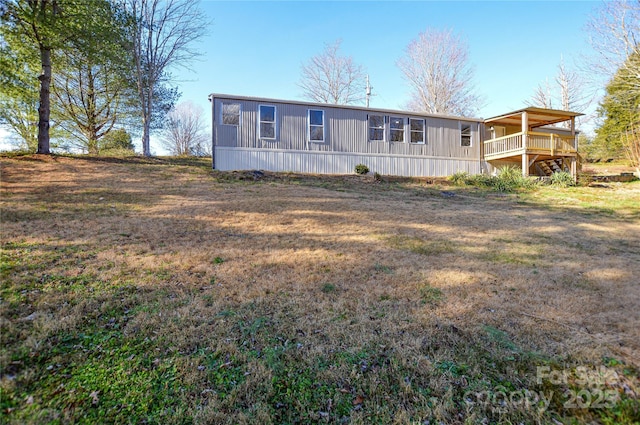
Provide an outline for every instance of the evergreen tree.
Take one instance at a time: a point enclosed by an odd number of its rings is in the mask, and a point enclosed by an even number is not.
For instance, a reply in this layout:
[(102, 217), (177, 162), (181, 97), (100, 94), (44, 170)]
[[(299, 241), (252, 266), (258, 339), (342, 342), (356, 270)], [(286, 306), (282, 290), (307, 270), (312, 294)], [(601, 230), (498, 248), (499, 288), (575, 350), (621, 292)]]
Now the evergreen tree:
[(605, 95), (600, 105), (599, 114), (603, 121), (602, 126), (596, 130), (596, 138), (594, 142), (601, 152), (613, 157), (622, 157), (626, 155), (635, 165), (639, 165), (640, 141), (640, 46), (636, 46), (636, 50), (631, 54), (623, 65), (616, 73), (607, 86)]

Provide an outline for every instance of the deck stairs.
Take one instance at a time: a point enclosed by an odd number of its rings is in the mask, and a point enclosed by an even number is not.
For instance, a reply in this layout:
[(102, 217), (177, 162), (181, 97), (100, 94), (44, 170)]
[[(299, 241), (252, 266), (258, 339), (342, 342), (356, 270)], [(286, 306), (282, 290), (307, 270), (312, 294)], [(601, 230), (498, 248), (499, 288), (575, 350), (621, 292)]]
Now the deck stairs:
[(552, 176), (550, 175), (554, 174), (552, 173), (566, 171), (562, 169), (563, 165), (562, 159), (550, 159), (536, 162), (537, 167), (547, 176)]

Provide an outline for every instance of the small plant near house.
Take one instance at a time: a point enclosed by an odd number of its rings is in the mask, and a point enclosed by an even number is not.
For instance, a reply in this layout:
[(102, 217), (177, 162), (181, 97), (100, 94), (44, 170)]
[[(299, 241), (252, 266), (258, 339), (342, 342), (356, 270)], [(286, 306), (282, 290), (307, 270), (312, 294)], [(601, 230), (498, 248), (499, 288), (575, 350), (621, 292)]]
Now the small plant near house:
[(462, 171), (458, 171), (452, 175), (448, 178), (450, 182), (457, 186), (463, 186), (467, 184), (469, 180), (470, 176), (468, 172)]
[(370, 172), (369, 167), (364, 164), (358, 164), (355, 166), (355, 170), (356, 174), (363, 175), (364, 175)]
[(377, 172), (375, 172), (373, 176), (374, 177), (374, 181), (378, 182), (382, 182), (382, 175)]
[(559, 172), (555, 172), (551, 175), (550, 179), (552, 186), (565, 187), (570, 187), (575, 185), (574, 180), (570, 173), (563, 171)]

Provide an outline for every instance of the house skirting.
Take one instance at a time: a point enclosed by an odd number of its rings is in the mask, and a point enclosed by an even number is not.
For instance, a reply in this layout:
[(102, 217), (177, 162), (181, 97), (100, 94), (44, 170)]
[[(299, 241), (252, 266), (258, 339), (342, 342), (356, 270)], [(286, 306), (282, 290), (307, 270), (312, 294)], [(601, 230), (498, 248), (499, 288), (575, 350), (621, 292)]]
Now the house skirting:
[(317, 174), (353, 174), (356, 164), (366, 164), (372, 173), (376, 172), (383, 175), (423, 177), (435, 177), (448, 176), (460, 171), (465, 171), (471, 174), (479, 174), (481, 170), (481, 161), (477, 159), (451, 158), (420, 156), (406, 156), (400, 155), (310, 151), (221, 147), (217, 145), (214, 150), (214, 167), (220, 171), (243, 170), (260, 170), (282, 172), (295, 172)]

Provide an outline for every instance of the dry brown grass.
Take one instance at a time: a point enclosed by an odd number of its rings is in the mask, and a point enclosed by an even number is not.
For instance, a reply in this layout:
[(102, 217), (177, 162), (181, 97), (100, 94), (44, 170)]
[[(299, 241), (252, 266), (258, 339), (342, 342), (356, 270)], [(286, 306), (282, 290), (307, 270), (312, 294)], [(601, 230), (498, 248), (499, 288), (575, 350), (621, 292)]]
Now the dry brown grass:
[[(640, 365), (640, 195), (639, 184), (620, 185), (609, 193), (631, 201), (631, 210), (617, 215), (591, 208), (525, 202), (517, 195), (499, 196), (467, 189), (453, 189), (455, 196), (442, 196), (442, 183), (404, 180), (378, 183), (364, 176), (326, 177), (269, 174), (255, 181), (250, 174), (216, 173), (202, 167), (141, 160), (124, 161), (35, 156), (2, 159), (2, 244), (8, 257), (20, 255), (3, 278), (2, 330), (10, 350), (3, 350), (4, 390), (18, 394), (17, 384), (34, 385), (41, 377), (28, 375), (28, 367), (8, 367), (22, 349), (32, 357), (56, 344), (55, 336), (77, 332), (89, 323), (107, 327), (113, 318), (124, 337), (155, 341), (151, 358), (171, 358), (183, 387), (192, 389), (189, 414), (195, 423), (296, 423), (269, 403), (277, 378), (308, 368), (319, 381), (332, 384), (337, 394), (353, 399), (350, 423), (409, 423), (428, 411), (436, 419), (448, 423), (518, 420), (546, 422), (522, 411), (500, 416), (484, 411), (465, 410), (459, 394), (470, 381), (492, 384), (502, 379), (529, 389), (536, 379), (535, 364), (600, 367), (607, 358), (635, 371)], [(212, 356), (242, 367), (243, 379), (223, 398), (197, 362)], [(73, 278), (88, 275), (93, 284), (62, 290), (48, 276)], [(323, 411), (310, 412), (305, 422), (337, 422), (329, 400)], [(28, 417), (24, 399), (7, 407), (16, 422)], [(599, 411), (580, 412), (577, 420), (598, 418)], [(454, 373), (443, 370), (448, 361), (465, 367)], [(303, 411), (305, 400), (300, 396), (300, 407), (281, 402), (290, 411)], [(638, 379), (632, 371), (628, 386), (634, 389)], [(319, 358), (334, 365), (318, 367)], [(554, 415), (574, 415), (558, 408)], [(428, 398), (417, 390), (429, 388)], [(270, 362), (267, 352), (279, 360)], [(515, 364), (503, 358), (513, 355)]]

